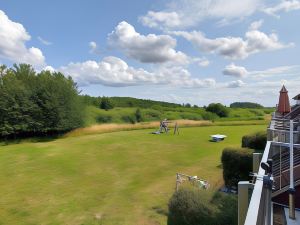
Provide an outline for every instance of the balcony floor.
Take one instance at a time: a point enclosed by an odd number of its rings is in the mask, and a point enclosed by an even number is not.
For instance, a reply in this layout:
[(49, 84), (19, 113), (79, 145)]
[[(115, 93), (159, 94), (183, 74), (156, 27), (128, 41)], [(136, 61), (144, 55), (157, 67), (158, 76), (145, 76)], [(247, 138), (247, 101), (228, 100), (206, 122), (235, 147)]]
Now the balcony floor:
[(284, 210), (285, 212), (287, 225), (299, 225), (300, 223), (300, 211), (295, 211), (296, 219), (297, 220), (293, 220), (289, 218), (289, 210), (288, 208), (284, 208)]

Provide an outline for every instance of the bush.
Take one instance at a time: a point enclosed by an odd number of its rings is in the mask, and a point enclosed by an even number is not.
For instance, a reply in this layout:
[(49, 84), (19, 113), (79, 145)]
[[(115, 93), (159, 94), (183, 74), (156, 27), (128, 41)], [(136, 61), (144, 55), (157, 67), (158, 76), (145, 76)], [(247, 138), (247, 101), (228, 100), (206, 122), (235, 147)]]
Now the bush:
[(206, 106), (206, 111), (211, 112), (216, 114), (220, 117), (228, 117), (229, 113), (229, 111), (226, 106), (223, 105), (219, 103), (211, 103), (207, 108)]
[(225, 185), (229, 187), (236, 186), (237, 186), (238, 182), (244, 180), (249, 180), (249, 175), (252, 170), (252, 155), (254, 151), (250, 149), (244, 148), (225, 148), (222, 153), (221, 159), (223, 167), (223, 176), (225, 183)]
[(169, 202), (168, 225), (201, 225), (199, 224), (208, 225), (237, 225), (237, 197), (232, 195), (228, 195), (223, 193), (217, 192), (213, 194), (212, 200), (208, 199), (209, 194), (207, 190), (203, 190), (192, 187), (185, 187), (178, 190), (180, 191), (174, 193)]
[(216, 192), (213, 197), (212, 199), (212, 203), (217, 206), (219, 210), (215, 216), (215, 224), (218, 225), (237, 225), (238, 223), (238, 204), (237, 197), (238, 196), (225, 194), (220, 192)]
[(136, 121), (138, 122), (142, 122), (143, 120), (142, 114), (140, 109), (138, 107), (137, 110), (135, 112)]
[(112, 116), (108, 115), (100, 115), (96, 117), (96, 122), (99, 123), (108, 123), (112, 122)]
[(169, 202), (169, 206), (168, 225), (197, 225), (202, 224), (209, 225), (213, 225), (213, 208), (209, 206), (208, 201), (204, 201), (203, 196), (205, 196), (205, 191), (194, 188), (182, 188), (178, 190), (180, 191), (174, 193)]
[(263, 108), (263, 106), (257, 103), (247, 102), (235, 102), (231, 104), (230, 103), (230, 108)]
[(267, 140), (267, 136), (266, 132), (258, 132), (250, 135), (246, 135), (242, 137), (242, 147), (247, 148), (249, 148), (259, 150), (263, 150), (265, 148)]
[(100, 108), (106, 110), (113, 109), (114, 107), (114, 105), (112, 101), (107, 97), (102, 97), (101, 100), (100, 104)]
[(134, 115), (123, 115), (121, 118), (123, 122), (128, 123), (135, 124), (136, 123), (136, 119)]

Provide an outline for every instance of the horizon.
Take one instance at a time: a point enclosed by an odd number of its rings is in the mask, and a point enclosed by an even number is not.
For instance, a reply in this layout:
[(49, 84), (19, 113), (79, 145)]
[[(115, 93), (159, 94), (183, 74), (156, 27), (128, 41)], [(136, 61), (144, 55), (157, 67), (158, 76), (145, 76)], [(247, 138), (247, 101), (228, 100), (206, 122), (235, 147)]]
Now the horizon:
[(300, 1), (296, 0), (285, 1), (251, 0), (240, 2), (234, 0), (218, 1), (203, 0), (199, 1), (188, 0), (142, 1), (90, 1), (82, 3), (67, 1), (61, 2), (57, 0), (45, 3), (33, 1), (19, 2), (15, 0), (0, 3), (0, 63), (10, 66), (14, 63), (29, 63), (37, 70), (47, 69), (51, 71), (55, 70), (71, 76), (77, 82), (82, 93), (94, 96), (107, 96), (130, 97), (182, 104), (186, 103), (202, 106), (216, 101), (228, 106), (231, 102), (255, 102), (267, 107), (274, 107), (277, 103), (280, 89), (283, 84), (287, 87), (290, 99), (300, 93), (299, 87), (300, 77), (300, 65), (298, 60), (300, 33), (294, 22), (300, 15)]

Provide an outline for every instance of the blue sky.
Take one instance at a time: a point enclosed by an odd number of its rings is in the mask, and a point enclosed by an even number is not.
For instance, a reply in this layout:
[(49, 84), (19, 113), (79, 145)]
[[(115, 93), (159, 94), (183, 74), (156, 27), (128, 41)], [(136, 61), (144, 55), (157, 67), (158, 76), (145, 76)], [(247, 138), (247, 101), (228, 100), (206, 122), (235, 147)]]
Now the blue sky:
[(269, 106), (274, 106), (278, 98), (278, 92), (282, 84), (286, 84), (291, 96), (300, 93), (300, 64), (299, 59), (300, 31), (297, 25), (300, 18), (300, 0), (243, 0), (167, 0), (161, 1), (139, 0), (118, 1), (114, 0), (62, 1), (40, 1), (35, 0), (20, 1), (0, 1), (0, 62), (10, 66), (14, 63), (30, 63), (38, 70), (46, 69), (59, 71), (71, 76), (78, 84), (83, 93), (98, 96), (127, 96), (183, 103), (188, 102), (202, 106), (214, 102), (229, 104), (235, 101), (253, 101)]

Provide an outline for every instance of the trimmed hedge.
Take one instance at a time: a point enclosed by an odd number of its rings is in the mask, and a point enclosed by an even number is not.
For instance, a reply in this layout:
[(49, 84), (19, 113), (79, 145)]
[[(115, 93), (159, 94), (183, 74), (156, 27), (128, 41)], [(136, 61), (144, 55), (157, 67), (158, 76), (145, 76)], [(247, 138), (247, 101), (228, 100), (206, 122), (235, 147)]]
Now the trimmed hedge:
[(227, 187), (237, 186), (238, 182), (244, 180), (249, 180), (249, 175), (252, 170), (252, 155), (254, 151), (252, 149), (244, 148), (225, 148), (222, 153), (221, 162), (222, 160), (223, 170), (223, 178)]
[(245, 148), (249, 148), (259, 150), (263, 150), (265, 148), (267, 140), (267, 133), (265, 132), (259, 132), (252, 134), (243, 136), (242, 139), (242, 147)]
[(207, 190), (203, 190), (192, 187), (186, 187), (179, 189), (179, 191), (174, 193), (169, 202), (168, 225), (197, 225), (201, 224), (206, 225), (237, 225), (237, 197), (232, 195), (227, 195), (223, 193), (217, 192), (213, 195), (212, 199), (209, 199), (210, 193), (207, 192)]

